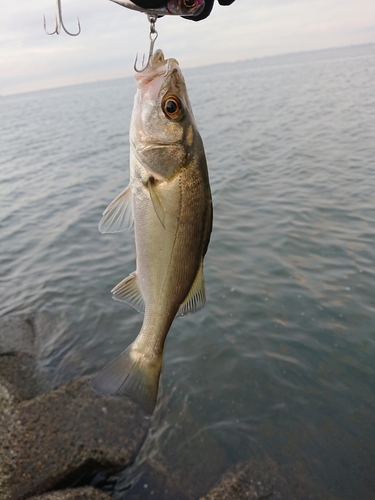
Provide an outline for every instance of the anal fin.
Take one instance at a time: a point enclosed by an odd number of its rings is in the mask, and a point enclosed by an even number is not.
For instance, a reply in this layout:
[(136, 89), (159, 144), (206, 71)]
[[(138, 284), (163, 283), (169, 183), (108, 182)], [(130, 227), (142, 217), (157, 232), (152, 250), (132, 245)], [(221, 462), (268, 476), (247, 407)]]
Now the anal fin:
[(198, 270), (196, 277), (190, 290), (185, 300), (181, 305), (178, 311), (177, 315), (180, 316), (190, 313), (194, 313), (204, 307), (206, 299), (205, 292), (204, 280), (203, 269), (203, 259)]

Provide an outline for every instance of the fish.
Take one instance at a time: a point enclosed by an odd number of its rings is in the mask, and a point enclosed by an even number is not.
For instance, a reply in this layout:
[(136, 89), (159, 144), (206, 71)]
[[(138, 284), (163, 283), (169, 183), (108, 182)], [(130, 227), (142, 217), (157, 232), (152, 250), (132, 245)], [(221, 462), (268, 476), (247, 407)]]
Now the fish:
[(152, 15), (160, 16), (167, 15), (192, 16), (199, 15), (203, 10), (205, 6), (205, 0), (165, 0), (160, 7), (152, 8), (144, 8), (137, 5), (130, 0), (111, 0), (113, 2), (125, 7)]
[(128, 187), (114, 199), (104, 212), (98, 228), (102, 233), (123, 231), (134, 225), (136, 256), (136, 270), (114, 287), (112, 291), (114, 299), (126, 302), (144, 314), (142, 328), (132, 344), (92, 379), (91, 386), (94, 391), (105, 396), (123, 395), (136, 402), (148, 417), (153, 413), (157, 398), (159, 380), (162, 367), (164, 342), (175, 317), (197, 311), (204, 306), (206, 299), (203, 270), (203, 262), (209, 243), (212, 227), (212, 199), (207, 165), (203, 142), (197, 128), (182, 72), (176, 59), (165, 59), (162, 50), (158, 49), (143, 72), (136, 75), (137, 87), (129, 130), (130, 148), (130, 179)]

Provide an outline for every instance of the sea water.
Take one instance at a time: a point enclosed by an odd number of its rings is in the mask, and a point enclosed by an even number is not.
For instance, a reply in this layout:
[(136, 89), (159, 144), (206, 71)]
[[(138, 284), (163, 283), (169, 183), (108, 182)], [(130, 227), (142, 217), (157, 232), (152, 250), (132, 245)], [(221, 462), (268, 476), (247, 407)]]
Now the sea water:
[[(253, 458), (270, 457), (290, 484), (320, 499), (332, 494), (343, 500), (374, 498), (375, 472), (375, 45), (370, 44), (183, 70), (208, 161), (214, 208), (213, 232), (205, 263), (207, 302), (204, 310), (175, 321), (167, 338), (159, 401), (142, 461), (158, 455), (166, 457), (187, 484), (186, 495), (191, 500), (198, 498), (232, 465)], [(110, 289), (135, 269), (134, 232), (101, 235), (96, 228), (105, 207), (129, 183), (128, 134), (135, 84), (132, 78), (2, 97), (0, 184), (1, 218), (1, 314), (32, 314), (41, 339), (41, 365), (56, 386), (82, 374), (93, 374), (127, 347), (140, 330), (143, 317), (132, 308), (111, 299)], [(114, 498), (129, 498), (129, 485), (144, 492), (142, 498), (168, 498), (163, 493), (148, 488), (140, 466), (132, 476), (127, 471), (112, 478)]]

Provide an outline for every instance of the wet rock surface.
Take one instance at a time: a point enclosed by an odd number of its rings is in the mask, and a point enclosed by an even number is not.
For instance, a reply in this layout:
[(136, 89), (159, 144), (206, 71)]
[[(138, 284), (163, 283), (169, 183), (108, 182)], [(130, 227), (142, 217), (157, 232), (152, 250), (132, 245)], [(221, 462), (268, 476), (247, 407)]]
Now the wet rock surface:
[(26, 353), (19, 352), (0, 355), (0, 384), (8, 389), (11, 396), (11, 402), (14, 403), (33, 398), (50, 390), (51, 386), (43, 375), (38, 372), (37, 364), (34, 358)]
[(106, 400), (94, 394), (88, 386), (87, 379), (79, 379), (39, 397), (12, 406), (4, 411), (0, 418), (0, 454), (2, 458), (0, 482), (2, 489), (9, 492), (8, 497), (0, 494), (0, 498), (27, 498), (26, 495), (36, 494), (52, 490), (59, 482), (88, 465), (92, 468), (123, 466), (130, 464), (143, 438), (148, 425), (140, 413), (127, 400), (111, 399)]
[(51, 388), (47, 379), (39, 372), (37, 364), (38, 343), (32, 320), (24, 316), (10, 316), (1, 318), (0, 323), (0, 411), (13, 404), (28, 399), (30, 399), (43, 393), (48, 392)]
[[(94, 394), (89, 387), (87, 378), (81, 378), (48, 392), (48, 383), (37, 370), (37, 342), (31, 321), (20, 318), (6, 318), (0, 324), (0, 500), (22, 500), (57, 489), (89, 471), (125, 467), (131, 463), (145, 436), (149, 423), (132, 403), (122, 398), (104, 398)], [(84, 493), (92, 496), (72, 496), (75, 492), (56, 492), (52, 498), (74, 499), (79, 498), (109, 498), (98, 496), (97, 490), (90, 489)]]
[(301, 470), (296, 471), (286, 470), (284, 476), (284, 468), (272, 460), (263, 450), (258, 457), (237, 465), (226, 472), (215, 486), (203, 497), (199, 500), (262, 500), (266, 499), (273, 500), (339, 500), (341, 498), (328, 491), (320, 484), (310, 476), (306, 476)]
[(92, 487), (85, 487), (81, 488), (75, 488), (57, 491), (48, 493), (41, 495), (31, 497), (30, 500), (110, 500), (110, 496)]
[(223, 475), (218, 484), (205, 496), (199, 500), (259, 500), (268, 498), (272, 500), (292, 500), (296, 498), (289, 489), (286, 479), (280, 473), (275, 463), (270, 459), (264, 459), (260, 460), (254, 460), (238, 465)]
[(32, 318), (25, 315), (11, 315), (0, 318), (0, 355), (21, 352), (33, 357), (37, 358), (39, 349), (38, 342), (38, 338), (36, 334)]

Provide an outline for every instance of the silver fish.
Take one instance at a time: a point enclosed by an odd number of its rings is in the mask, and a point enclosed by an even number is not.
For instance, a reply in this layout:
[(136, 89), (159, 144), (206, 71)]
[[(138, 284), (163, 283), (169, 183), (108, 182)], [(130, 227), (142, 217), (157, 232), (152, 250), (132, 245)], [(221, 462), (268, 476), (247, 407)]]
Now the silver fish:
[(130, 0), (110, 0), (120, 5), (125, 7), (152, 15), (160, 16), (165, 15), (194, 16), (200, 14), (204, 8), (205, 4), (205, 0), (165, 0), (165, 4), (160, 7), (147, 9), (140, 7), (134, 3)]
[(207, 166), (203, 144), (195, 122), (182, 73), (175, 59), (164, 59), (163, 51), (157, 50), (145, 71), (136, 75), (137, 87), (130, 128), (130, 184), (107, 208), (99, 225), (100, 232), (116, 232), (128, 228), (134, 218), (137, 269), (112, 290), (114, 298), (128, 303), (144, 314), (143, 325), (134, 342), (117, 358), (106, 367), (92, 380), (91, 385), (96, 392), (106, 395), (124, 395), (139, 404), (148, 415), (152, 413), (156, 402), (161, 369), (164, 342), (175, 316), (197, 311), (205, 305), (205, 293), (203, 271), (203, 259), (208, 247), (212, 225), (212, 205)]

